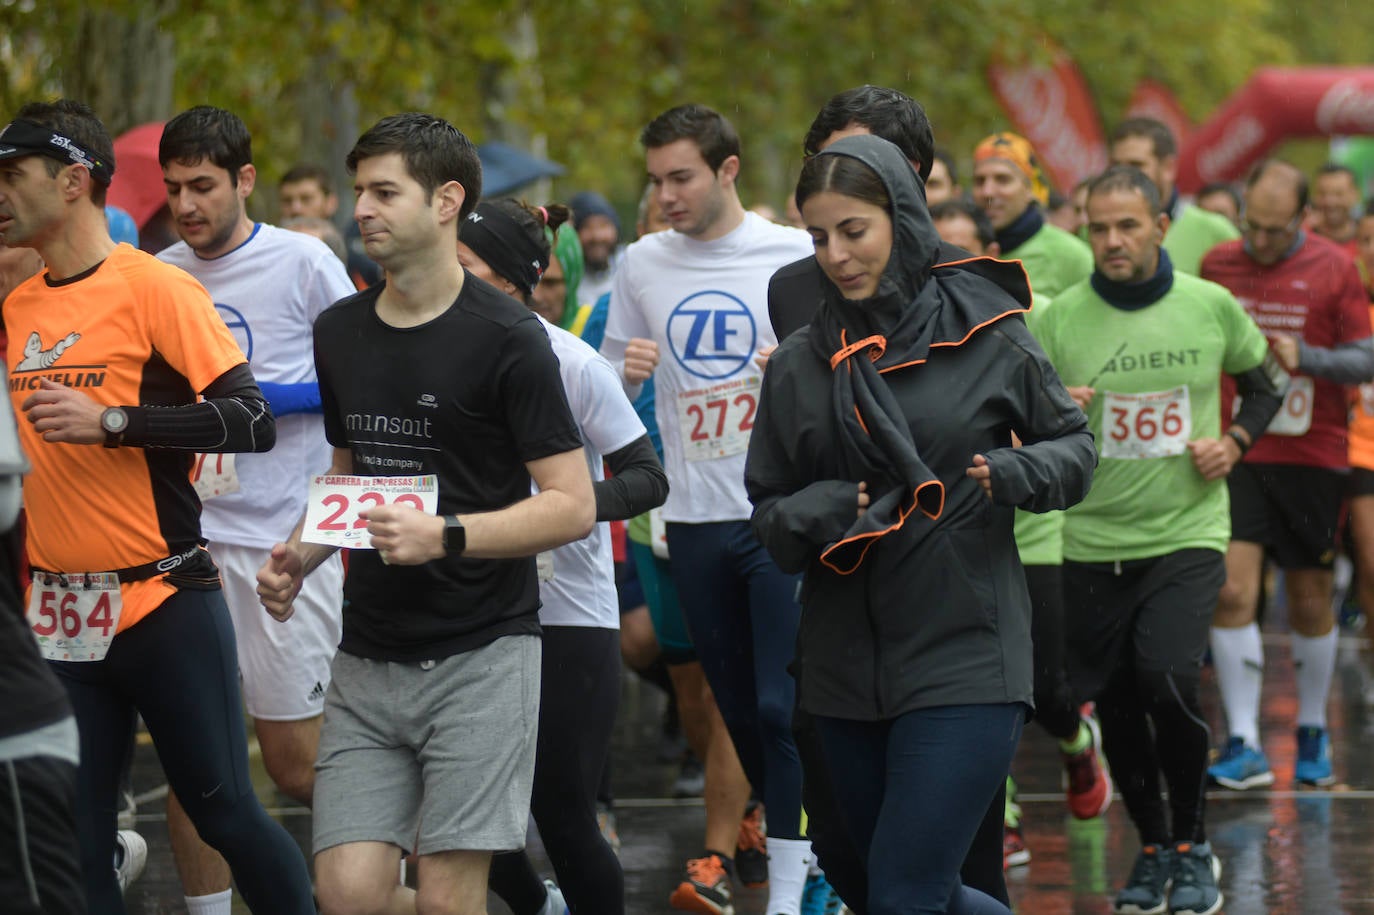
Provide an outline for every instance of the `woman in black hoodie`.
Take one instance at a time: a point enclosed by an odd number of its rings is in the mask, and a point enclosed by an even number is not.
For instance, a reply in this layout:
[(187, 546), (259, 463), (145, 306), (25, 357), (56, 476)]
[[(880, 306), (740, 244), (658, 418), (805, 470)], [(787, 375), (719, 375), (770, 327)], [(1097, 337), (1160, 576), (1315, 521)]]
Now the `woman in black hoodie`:
[(896, 147), (871, 135), (839, 140), (805, 164), (796, 194), (826, 280), (816, 294), (823, 302), (811, 326), (790, 336), (770, 358), (745, 472), (756, 532), (782, 569), (805, 572), (797, 661), (799, 703), (816, 721), (836, 795), (869, 874), (867, 913), (1008, 912), (1007, 907), (959, 883), (958, 870), (979, 822), (1006, 774), (1032, 701), (1030, 605), (1012, 534), (1013, 508), (1040, 512), (1069, 507), (1086, 495), (1097, 458), (1088, 424), (1023, 324), (1030, 291), (1019, 263), (936, 264), (938, 242), (918, 179)]

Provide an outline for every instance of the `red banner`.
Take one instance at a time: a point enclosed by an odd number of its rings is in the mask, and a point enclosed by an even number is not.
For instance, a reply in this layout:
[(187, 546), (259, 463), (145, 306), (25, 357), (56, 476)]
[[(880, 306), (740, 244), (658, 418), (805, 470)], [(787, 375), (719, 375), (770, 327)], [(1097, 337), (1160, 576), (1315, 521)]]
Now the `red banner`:
[(1181, 149), (1177, 182), (1182, 192), (1193, 192), (1208, 182), (1237, 180), (1272, 147), (1291, 137), (1362, 135), (1374, 134), (1374, 68), (1265, 68), (1260, 70), (1200, 128)]
[(1154, 119), (1166, 125), (1175, 137), (1176, 144), (1180, 149), (1192, 132), (1192, 125), (1173, 92), (1166, 86), (1156, 81), (1146, 79), (1137, 84), (1125, 113), (1125, 117), (1145, 117)]
[(107, 194), (107, 202), (130, 213), (141, 232), (162, 206), (167, 205), (167, 195), (158, 158), (158, 149), (164, 126), (158, 122), (138, 126), (124, 133), (113, 141), (116, 171)]
[(1102, 128), (1095, 105), (1081, 72), (1071, 58), (1061, 50), (1050, 66), (1010, 67), (995, 63), (989, 66), (988, 77), (994, 92), (1018, 131), (1032, 143), (1046, 171), (1057, 188), (1066, 193), (1081, 179), (1097, 174), (1108, 164)]

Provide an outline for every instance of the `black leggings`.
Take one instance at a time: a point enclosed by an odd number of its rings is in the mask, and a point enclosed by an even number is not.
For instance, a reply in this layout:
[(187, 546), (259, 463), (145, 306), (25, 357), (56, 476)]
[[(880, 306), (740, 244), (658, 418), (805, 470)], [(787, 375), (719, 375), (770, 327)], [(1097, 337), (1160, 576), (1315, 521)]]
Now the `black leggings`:
[[(1104, 754), (1143, 844), (1205, 841), (1205, 779), (1210, 733), (1199, 702), (1200, 673), (1212, 615), (1225, 574), (1223, 555), (1212, 549), (1188, 549), (1154, 558), (1113, 563), (1065, 563), (1066, 618), (1070, 621), (1068, 652), (1075, 687), (1096, 700)], [(1161, 774), (1170, 792), (1167, 810), (1160, 789)]]
[(204, 841), (226, 858), (244, 900), (255, 914), (313, 915), (315, 909), (306, 862), (296, 841), (262, 809), (251, 784), (232, 624), (220, 590), (181, 590), (173, 594), (153, 613), (116, 636), (104, 661), (79, 663), (56, 662), (52, 665), (67, 689), (80, 732), (81, 763), (77, 779), (77, 823), (87, 900), (91, 912), (122, 913), (125, 909), (112, 867), (121, 769), (130, 743), (135, 713), (142, 714), (169, 783)]
[(1037, 721), (1051, 735), (1061, 741), (1071, 740), (1077, 735), (1080, 724), (1080, 715), (1069, 685), (1065, 662), (1064, 602), (1062, 568), (1058, 565), (1025, 565), (1024, 571), (1032, 606), (1032, 633), (1034, 673), (1034, 695)]
[[(569, 908), (574, 915), (624, 915), (624, 878), (619, 859), (600, 833), (596, 817), (597, 789), (608, 752), (619, 701), (620, 660), (618, 631), (600, 628), (544, 626), (539, 728), (531, 811)], [(490, 886), (517, 915), (538, 912), (545, 897), (544, 888), (524, 851), (493, 856)]]

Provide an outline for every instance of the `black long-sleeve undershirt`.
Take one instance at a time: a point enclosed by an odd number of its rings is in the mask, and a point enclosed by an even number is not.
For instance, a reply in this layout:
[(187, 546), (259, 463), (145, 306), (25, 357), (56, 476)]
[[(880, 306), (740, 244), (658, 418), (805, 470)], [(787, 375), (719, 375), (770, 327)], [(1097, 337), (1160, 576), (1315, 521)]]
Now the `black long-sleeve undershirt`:
[(649, 438), (646, 434), (628, 445), (603, 457), (612, 476), (594, 484), (597, 513), (597, 521), (625, 520), (639, 515), (663, 504), (668, 494), (668, 480)]
[(275, 419), (247, 364), (241, 363), (218, 377), (201, 392), (204, 399), (193, 404), (166, 406), (124, 406), (130, 420), (120, 444), (134, 447), (178, 449), (203, 452), (267, 452), (275, 445)]
[(1260, 365), (1232, 376), (1235, 380), (1241, 403), (1232, 422), (1246, 431), (1252, 444), (1258, 440), (1282, 405), (1291, 380), (1272, 352), (1268, 351)]

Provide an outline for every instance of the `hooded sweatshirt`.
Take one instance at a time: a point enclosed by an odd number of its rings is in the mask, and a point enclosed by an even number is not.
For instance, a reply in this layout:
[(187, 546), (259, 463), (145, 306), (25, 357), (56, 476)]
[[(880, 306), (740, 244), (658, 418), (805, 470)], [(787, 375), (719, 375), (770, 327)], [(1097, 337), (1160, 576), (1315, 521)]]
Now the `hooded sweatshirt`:
[[(1086, 495), (1097, 458), (1086, 421), (1024, 325), (1030, 290), (1019, 265), (988, 260), (935, 267), (939, 242), (916, 177), (896, 147), (873, 136), (841, 139), (820, 154), (858, 158), (881, 176), (892, 204), (893, 248), (875, 296), (864, 301), (847, 301), (827, 279), (821, 283), (822, 306), (810, 326), (789, 336), (769, 360), (745, 473), (755, 530), (783, 571), (804, 571), (803, 616), (798, 640), (799, 702), (811, 714), (861, 720), (884, 720), (917, 708), (961, 704), (1032, 702), (1030, 603), (1012, 535), (1013, 508), (1041, 512), (1069, 507)], [(966, 473), (976, 453), (985, 455), (992, 472), (992, 499)], [(858, 484), (865, 481), (872, 502), (863, 517), (857, 517)], [(1025, 445), (1012, 448), (1013, 432)]]

